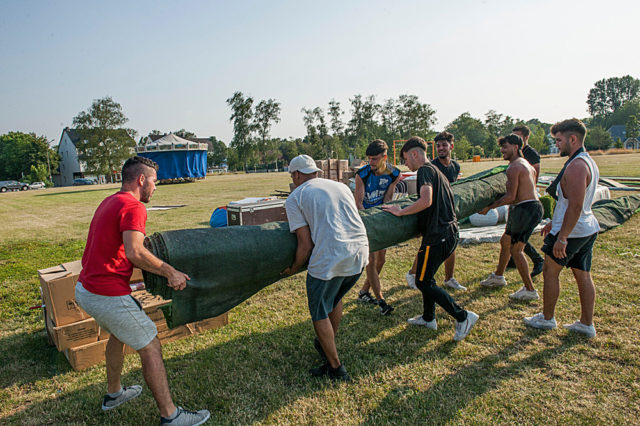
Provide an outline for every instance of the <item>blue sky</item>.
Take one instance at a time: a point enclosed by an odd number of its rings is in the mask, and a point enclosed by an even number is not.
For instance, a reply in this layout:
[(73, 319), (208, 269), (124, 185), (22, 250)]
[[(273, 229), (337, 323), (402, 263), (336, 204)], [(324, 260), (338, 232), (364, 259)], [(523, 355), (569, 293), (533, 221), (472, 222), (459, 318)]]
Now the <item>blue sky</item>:
[(63, 127), (71, 125), (73, 117), (90, 106), (93, 100), (109, 95), (122, 105), (131, 127), (141, 136), (154, 129), (168, 131), (185, 128), (204, 138), (213, 135), (228, 143), (233, 133), (225, 100), (238, 90), (259, 100), (273, 98), (282, 104), (281, 122), (273, 127), (273, 137), (304, 136), (301, 108), (326, 107), (331, 98), (340, 101), (348, 116), (348, 99), (356, 94), (375, 95), (379, 102), (405, 93), (416, 95), (435, 109), (438, 130), (465, 111), (480, 119), (490, 109), (519, 118), (554, 122), (571, 116), (587, 117), (585, 98), (596, 80), (629, 74), (640, 79), (640, 58), (638, 54), (640, 2), (628, 0), (594, 1), (500, 0), (439, 2), (435, 1), (140, 1), (52, 1), (0, 0), (0, 132), (29, 131), (58, 141)]

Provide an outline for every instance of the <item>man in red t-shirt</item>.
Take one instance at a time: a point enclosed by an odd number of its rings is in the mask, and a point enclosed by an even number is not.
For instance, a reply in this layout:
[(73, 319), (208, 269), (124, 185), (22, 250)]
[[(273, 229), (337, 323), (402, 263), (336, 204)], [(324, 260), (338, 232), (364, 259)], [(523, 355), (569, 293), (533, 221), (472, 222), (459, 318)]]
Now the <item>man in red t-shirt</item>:
[(147, 384), (152, 392), (160, 412), (162, 424), (202, 424), (211, 416), (208, 410), (188, 411), (174, 405), (170, 392), (155, 324), (144, 312), (138, 302), (132, 297), (129, 282), (134, 266), (167, 278), (169, 286), (175, 290), (183, 290), (189, 277), (156, 257), (143, 246), (147, 213), (143, 203), (148, 203), (156, 187), (158, 164), (147, 158), (136, 156), (126, 160), (122, 170), (122, 186), (120, 191), (106, 198), (97, 209), (91, 222), (82, 262), (83, 267), (76, 289), (76, 299), (79, 305), (97, 321), (100, 326), (111, 333), (106, 348), (107, 392), (103, 400), (102, 409), (108, 410), (138, 396), (143, 389), (137, 385), (122, 387), (120, 382), (124, 356), (124, 344), (128, 345), (138, 351), (141, 359), (143, 375)]

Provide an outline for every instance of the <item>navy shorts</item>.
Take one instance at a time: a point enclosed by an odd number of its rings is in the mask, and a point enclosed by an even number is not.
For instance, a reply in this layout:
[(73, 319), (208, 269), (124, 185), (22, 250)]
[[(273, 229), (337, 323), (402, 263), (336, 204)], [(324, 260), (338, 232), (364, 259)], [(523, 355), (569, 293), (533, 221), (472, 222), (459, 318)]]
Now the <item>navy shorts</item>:
[(533, 200), (510, 206), (509, 213), (505, 230), (505, 234), (511, 236), (511, 244), (515, 244), (519, 242), (527, 243), (536, 226), (539, 224), (543, 216), (544, 210), (542, 204), (537, 200)]
[(542, 251), (557, 263), (562, 266), (573, 268), (584, 271), (590, 272), (592, 260), (592, 253), (593, 245), (597, 237), (597, 233), (584, 237), (567, 239), (566, 253), (566, 257), (558, 260), (553, 254), (553, 247), (558, 237), (549, 233), (545, 238), (543, 244)]
[(307, 275), (306, 285), (309, 310), (313, 321), (318, 321), (327, 318), (329, 313), (335, 308), (342, 298), (355, 284), (358, 280), (362, 272), (355, 275), (344, 277), (335, 277), (328, 281), (317, 279), (308, 274)]

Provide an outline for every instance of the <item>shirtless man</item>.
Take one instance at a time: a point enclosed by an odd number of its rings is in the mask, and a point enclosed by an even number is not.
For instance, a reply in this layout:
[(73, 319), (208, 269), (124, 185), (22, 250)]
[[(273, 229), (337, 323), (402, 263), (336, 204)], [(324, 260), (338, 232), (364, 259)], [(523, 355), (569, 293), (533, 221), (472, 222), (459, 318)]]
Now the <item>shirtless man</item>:
[(478, 213), (485, 214), (491, 209), (504, 205), (510, 205), (507, 223), (504, 233), (500, 240), (501, 246), (498, 264), (495, 273), (491, 273), (488, 278), (482, 281), (481, 285), (487, 287), (500, 287), (508, 285), (503, 275), (510, 256), (513, 260), (524, 283), (524, 286), (508, 297), (518, 300), (534, 300), (539, 299), (538, 293), (533, 286), (533, 282), (529, 272), (528, 264), (523, 254), (524, 248), (534, 229), (541, 221), (543, 214), (543, 208), (538, 198), (536, 188), (536, 171), (522, 156), (523, 139), (515, 133), (499, 138), (500, 149), (504, 159), (509, 161), (507, 172), (506, 194), (483, 209)]

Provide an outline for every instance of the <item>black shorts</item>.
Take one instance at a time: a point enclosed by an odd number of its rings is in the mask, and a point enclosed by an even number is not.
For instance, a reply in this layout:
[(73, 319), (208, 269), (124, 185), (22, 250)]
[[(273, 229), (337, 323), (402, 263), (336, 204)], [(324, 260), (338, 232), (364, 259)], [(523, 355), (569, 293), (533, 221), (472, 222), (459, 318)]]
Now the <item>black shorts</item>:
[(531, 200), (510, 207), (506, 226), (505, 230), (505, 234), (511, 236), (511, 244), (515, 244), (519, 242), (527, 243), (536, 226), (540, 223), (544, 212), (542, 204), (537, 200)]
[(593, 245), (597, 237), (597, 232), (589, 236), (576, 238), (567, 238), (566, 257), (558, 260), (553, 254), (553, 247), (558, 237), (549, 233), (545, 238), (543, 244), (542, 251), (551, 258), (558, 264), (562, 266), (578, 269), (583, 271), (590, 272), (592, 260), (592, 253)]

